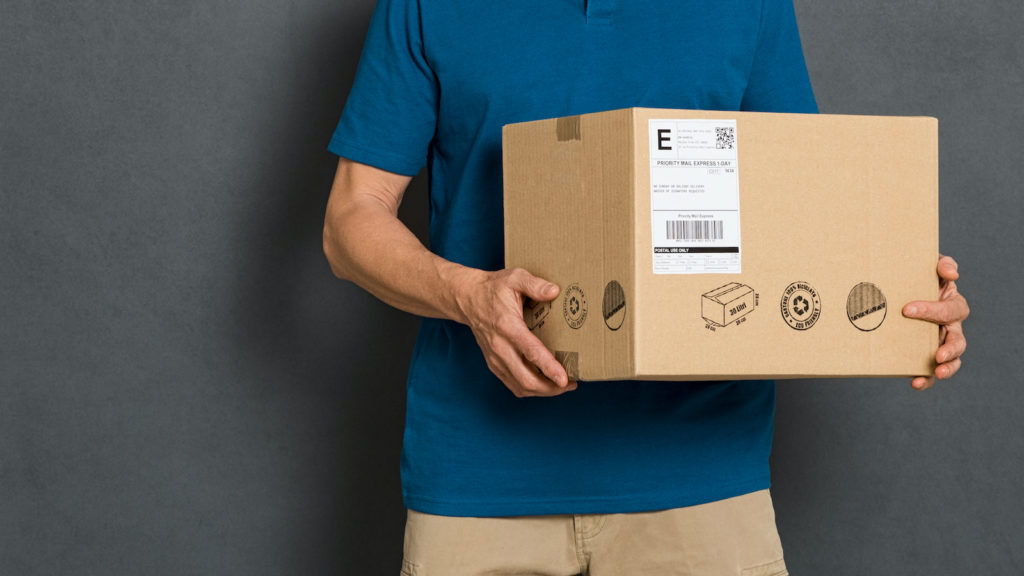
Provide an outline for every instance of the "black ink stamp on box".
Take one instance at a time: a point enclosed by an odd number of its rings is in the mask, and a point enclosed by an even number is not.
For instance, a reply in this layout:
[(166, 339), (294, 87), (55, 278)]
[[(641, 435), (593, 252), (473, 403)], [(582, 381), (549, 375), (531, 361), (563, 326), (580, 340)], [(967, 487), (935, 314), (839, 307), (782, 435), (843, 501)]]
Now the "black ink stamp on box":
[(575, 329), (579, 329), (583, 324), (587, 317), (587, 303), (584, 293), (576, 282), (566, 288), (563, 298), (563, 315), (570, 328)]
[(602, 314), (605, 323), (608, 328), (613, 331), (617, 331), (622, 325), (624, 321), (626, 313), (626, 304), (625, 293), (621, 285), (617, 281), (611, 280), (605, 287), (602, 305)]
[(756, 308), (756, 294), (750, 286), (735, 282), (731, 282), (707, 292), (701, 295), (701, 311), (703, 319), (711, 326), (718, 327), (742, 323), (747, 315)]
[(821, 314), (821, 301), (816, 291), (808, 282), (798, 281), (790, 284), (784, 291), (780, 304), (782, 317), (791, 328), (798, 330), (806, 330), (814, 326)]
[(884, 294), (874, 283), (862, 282), (853, 287), (849, 294), (847, 302), (847, 314), (850, 321), (857, 329), (867, 332), (877, 329), (884, 321), (887, 311), (887, 303)]
[(550, 302), (538, 302), (528, 298), (524, 303), (524, 320), (529, 330), (532, 331), (542, 326), (550, 312), (551, 306)]

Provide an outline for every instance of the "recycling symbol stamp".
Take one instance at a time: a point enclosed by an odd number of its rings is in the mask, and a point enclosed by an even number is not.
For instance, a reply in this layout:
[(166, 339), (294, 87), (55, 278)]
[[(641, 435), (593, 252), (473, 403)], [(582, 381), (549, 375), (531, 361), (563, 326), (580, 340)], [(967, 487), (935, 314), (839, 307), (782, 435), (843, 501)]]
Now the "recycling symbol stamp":
[(579, 329), (583, 324), (587, 317), (587, 302), (584, 293), (577, 283), (573, 283), (564, 290), (563, 303), (563, 315), (568, 325), (573, 329)]
[(797, 330), (806, 330), (812, 327), (820, 317), (821, 309), (820, 299), (815, 289), (808, 282), (798, 281), (790, 284), (784, 291), (780, 304), (781, 313), (783, 318), (790, 327)]
[(793, 310), (797, 316), (803, 316), (808, 310), (810, 306), (809, 302), (802, 295), (798, 295), (793, 301)]

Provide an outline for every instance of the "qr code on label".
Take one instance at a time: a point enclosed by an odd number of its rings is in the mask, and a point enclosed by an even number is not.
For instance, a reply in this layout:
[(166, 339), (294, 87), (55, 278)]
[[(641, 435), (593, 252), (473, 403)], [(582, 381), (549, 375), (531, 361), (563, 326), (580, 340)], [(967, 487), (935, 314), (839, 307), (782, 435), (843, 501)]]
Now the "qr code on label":
[(735, 127), (716, 127), (716, 149), (731, 149), (735, 148)]

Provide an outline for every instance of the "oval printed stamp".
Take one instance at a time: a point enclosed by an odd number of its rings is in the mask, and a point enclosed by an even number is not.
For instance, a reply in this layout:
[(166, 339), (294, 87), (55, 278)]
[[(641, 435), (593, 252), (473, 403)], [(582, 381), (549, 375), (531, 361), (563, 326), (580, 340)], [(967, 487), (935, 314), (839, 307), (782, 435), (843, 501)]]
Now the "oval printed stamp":
[(784, 291), (780, 304), (782, 317), (791, 328), (798, 330), (806, 330), (812, 327), (820, 317), (821, 309), (820, 299), (815, 289), (808, 282), (798, 281), (790, 284)]
[(563, 297), (563, 315), (568, 325), (573, 329), (579, 329), (583, 324), (587, 317), (587, 302), (584, 294), (578, 283), (574, 283), (566, 288)]
[(874, 283), (862, 282), (853, 287), (848, 297), (847, 304), (847, 314), (850, 321), (855, 327), (862, 331), (872, 331), (878, 328), (886, 318), (887, 304), (884, 294)]
[(626, 304), (625, 293), (621, 285), (617, 281), (613, 280), (606, 285), (603, 298), (602, 307), (602, 315), (606, 325), (611, 331), (616, 331), (622, 326), (626, 313)]

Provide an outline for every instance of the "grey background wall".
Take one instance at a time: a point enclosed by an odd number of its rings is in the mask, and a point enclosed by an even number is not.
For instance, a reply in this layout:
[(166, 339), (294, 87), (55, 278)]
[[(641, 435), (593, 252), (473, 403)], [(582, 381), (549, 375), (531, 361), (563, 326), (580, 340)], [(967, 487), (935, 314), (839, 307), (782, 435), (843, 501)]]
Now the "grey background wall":
[[(5, 0), (0, 12), (0, 574), (397, 574), (404, 517), (398, 475), (406, 369), (417, 319), (380, 304), (353, 286), (334, 279), (320, 251), (320, 228), (335, 159), (324, 150), (351, 83), (373, 1), (86, 2)], [(823, 113), (936, 115), (941, 121), (942, 249), (958, 258), (973, 314), (967, 325), (970, 349), (957, 379), (920, 394), (900, 380), (780, 382), (773, 476), (779, 526), (793, 574), (1024, 574), (1024, 501), (1018, 492), (1024, 472), (1024, 430), (1018, 356), (1024, 348), (1019, 300), (1024, 132), (1024, 8), (1018, 1), (796, 2), (809, 66)], [(403, 217), (420, 236), (426, 232), (425, 188), (418, 179), (403, 208)]]

